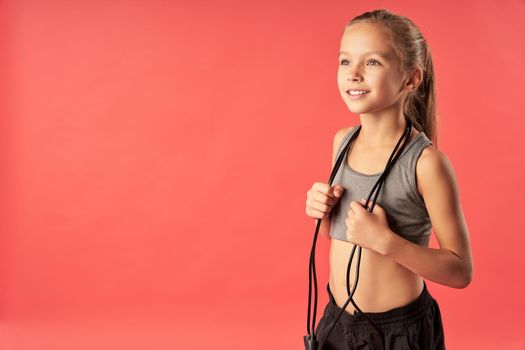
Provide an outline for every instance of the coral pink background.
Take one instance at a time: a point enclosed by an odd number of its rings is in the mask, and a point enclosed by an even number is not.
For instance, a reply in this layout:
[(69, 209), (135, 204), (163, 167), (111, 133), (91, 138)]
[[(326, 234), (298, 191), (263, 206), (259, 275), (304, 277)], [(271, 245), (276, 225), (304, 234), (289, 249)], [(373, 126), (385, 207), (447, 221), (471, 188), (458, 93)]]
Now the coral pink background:
[[(415, 20), (429, 41), (435, 65), (440, 119), (440, 147), (454, 164), (470, 234), (475, 266), (474, 280), (467, 289), (454, 289), (426, 281), (442, 310), (447, 346), (451, 349), (525, 349), (525, 300), (522, 213), (525, 131), (523, 119), (525, 7), (524, 1), (369, 1), (365, 3), (338, 1), (137, 1), (5, 0), (0, 3), (0, 163), (1, 167), (0, 270), (0, 348), (4, 350), (118, 349), (301, 349), (306, 327), (308, 284), (308, 259), (314, 231), (313, 220), (304, 215), (306, 192), (315, 181), (328, 182), (333, 133), (360, 120), (347, 110), (337, 91), (336, 76), (339, 40), (345, 22), (364, 11), (384, 7)], [(328, 240), (323, 238), (318, 243), (319, 317), (327, 300), (325, 287), (328, 280)]]

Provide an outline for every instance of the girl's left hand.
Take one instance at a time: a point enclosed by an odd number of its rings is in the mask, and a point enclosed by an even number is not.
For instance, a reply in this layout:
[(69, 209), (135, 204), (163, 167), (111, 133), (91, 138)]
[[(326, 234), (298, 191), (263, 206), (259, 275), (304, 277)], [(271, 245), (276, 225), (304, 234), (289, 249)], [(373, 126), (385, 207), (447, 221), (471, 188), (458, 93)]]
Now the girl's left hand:
[[(358, 246), (379, 252), (383, 251), (391, 233), (384, 209), (376, 203), (371, 213), (364, 207), (367, 199), (361, 199), (361, 203), (357, 201), (351, 201), (347, 218), (345, 221), (347, 227), (346, 234), (348, 241)], [(369, 201), (369, 207), (373, 202)]]

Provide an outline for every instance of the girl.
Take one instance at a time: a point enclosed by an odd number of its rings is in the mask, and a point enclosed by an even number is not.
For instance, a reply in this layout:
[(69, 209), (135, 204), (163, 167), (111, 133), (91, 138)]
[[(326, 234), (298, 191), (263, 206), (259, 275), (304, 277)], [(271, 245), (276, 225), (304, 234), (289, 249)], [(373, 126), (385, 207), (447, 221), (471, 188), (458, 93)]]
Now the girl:
[[(381, 8), (355, 17), (344, 28), (340, 46), (338, 85), (343, 101), (351, 112), (359, 115), (361, 125), (339, 129), (334, 138), (332, 168), (344, 144), (357, 132), (357, 136), (349, 147), (341, 167), (333, 181), (334, 187), (317, 181), (307, 193), (306, 212), (309, 217), (321, 220), (320, 233), (330, 239), (330, 278), (327, 288), (329, 299), (315, 333), (323, 350), (334, 349), (415, 349), (446, 349), (440, 308), (429, 292), (424, 278), (454, 288), (465, 288), (472, 280), (473, 268), (468, 231), (460, 203), (458, 186), (452, 166), (446, 155), (437, 149), (434, 70), (428, 45), (420, 31), (411, 20)], [(355, 303), (383, 332), (383, 341), (365, 318), (350, 303), (332, 331), (328, 332), (332, 322), (348, 298), (346, 275), (350, 252), (354, 245), (362, 247), (359, 284), (353, 296)], [(364, 207), (366, 198), (385, 167), (391, 153), (407, 126), (407, 121), (413, 124), (412, 132), (399, 158), (386, 178), (372, 212)], [(439, 243), (440, 249), (427, 248), (432, 227)], [(354, 258), (349, 281), (353, 281), (356, 262)]]

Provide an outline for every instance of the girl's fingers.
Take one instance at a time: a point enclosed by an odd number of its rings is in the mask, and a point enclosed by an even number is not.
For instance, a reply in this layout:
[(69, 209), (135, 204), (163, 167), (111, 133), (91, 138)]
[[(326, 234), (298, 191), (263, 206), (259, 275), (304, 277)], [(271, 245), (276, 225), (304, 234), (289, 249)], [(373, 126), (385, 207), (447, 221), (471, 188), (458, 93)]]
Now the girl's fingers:
[(336, 199), (326, 195), (325, 194), (320, 192), (314, 191), (312, 194), (312, 198), (317, 201), (321, 203), (328, 204), (326, 205), (333, 206), (336, 202), (337, 201)]
[(334, 199), (336, 198), (333, 192), (332, 188), (329, 184), (318, 182), (314, 184), (313, 189), (330, 198)]
[(310, 207), (323, 213), (328, 213), (330, 210), (331, 209), (327, 204), (323, 203), (322, 203), (314, 199), (313, 199), (309, 201), (309, 205)]

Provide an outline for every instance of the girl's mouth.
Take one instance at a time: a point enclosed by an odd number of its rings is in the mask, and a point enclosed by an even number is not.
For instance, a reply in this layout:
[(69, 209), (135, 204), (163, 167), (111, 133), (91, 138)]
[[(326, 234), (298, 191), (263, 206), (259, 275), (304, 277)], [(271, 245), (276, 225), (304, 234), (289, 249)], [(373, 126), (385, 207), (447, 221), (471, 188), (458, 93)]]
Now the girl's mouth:
[(359, 99), (364, 97), (370, 93), (370, 91), (360, 90), (347, 90), (346, 92), (350, 99)]

